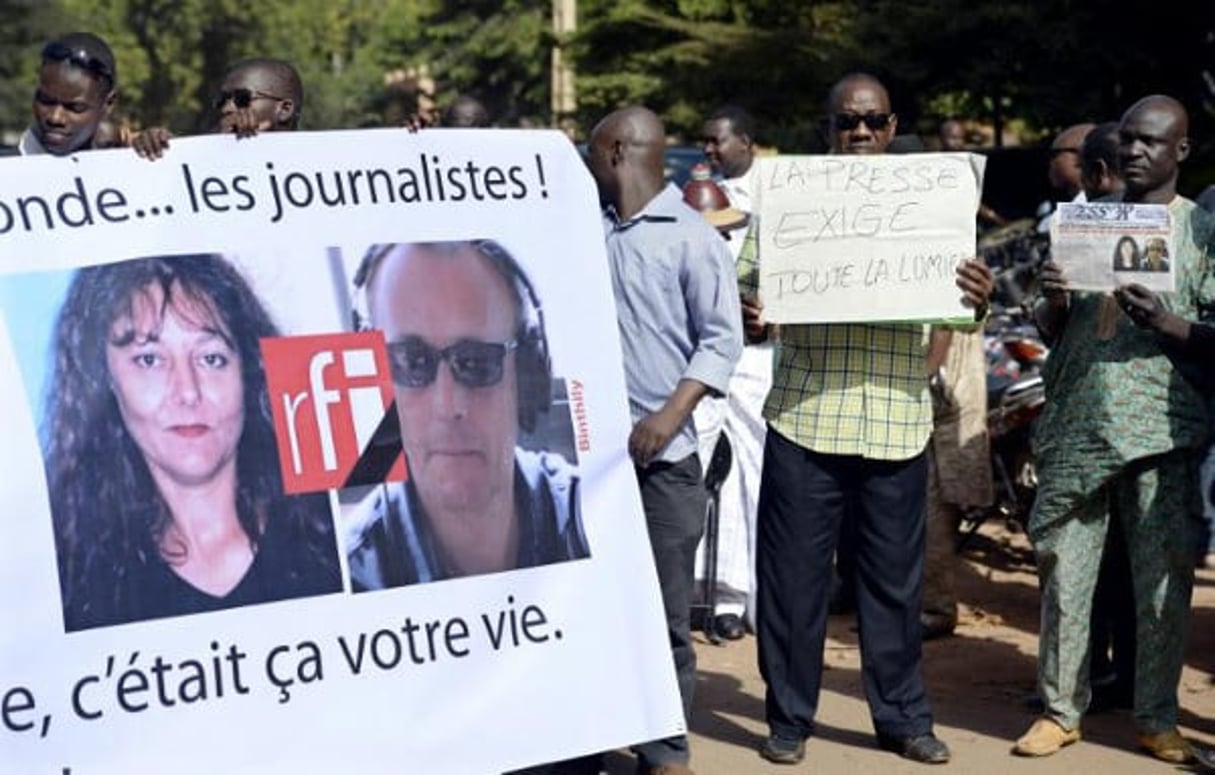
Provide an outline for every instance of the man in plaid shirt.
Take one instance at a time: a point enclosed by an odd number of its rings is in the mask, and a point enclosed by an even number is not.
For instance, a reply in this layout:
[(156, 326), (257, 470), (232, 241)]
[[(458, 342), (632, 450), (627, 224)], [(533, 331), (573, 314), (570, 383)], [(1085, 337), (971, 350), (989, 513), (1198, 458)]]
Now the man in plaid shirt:
[[(928, 327), (919, 323), (782, 325), (780, 357), (764, 413), (769, 425), (760, 490), (757, 553), (759, 662), (767, 686), (766, 711), (770, 734), (760, 751), (770, 761), (792, 765), (804, 757), (804, 741), (812, 732), (820, 686), (832, 561), (843, 519), (854, 521), (856, 590), (864, 685), (879, 745), (909, 759), (927, 763), (948, 762), (950, 749), (933, 735), (931, 711), (922, 683), (920, 615), (927, 473), (925, 450), (933, 424), (927, 372)], [(874, 154), (885, 152), (897, 125), (885, 87), (870, 75), (852, 74), (839, 81), (830, 94), (829, 130), (833, 153)], [(750, 340), (767, 338), (761, 303), (757, 298), (758, 268), (753, 234), (738, 264), (745, 327)], [(970, 259), (957, 267), (957, 285), (982, 319), (994, 279), (985, 265)]]

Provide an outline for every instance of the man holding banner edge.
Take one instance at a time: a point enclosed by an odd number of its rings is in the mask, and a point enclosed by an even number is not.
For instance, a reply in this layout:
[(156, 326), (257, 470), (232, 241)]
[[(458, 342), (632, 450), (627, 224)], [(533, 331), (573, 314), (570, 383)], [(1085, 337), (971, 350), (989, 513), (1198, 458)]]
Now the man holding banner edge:
[[(921, 678), (920, 605), (927, 471), (925, 453), (932, 423), (925, 364), (929, 330), (925, 324), (862, 324), (782, 325), (782, 348), (765, 415), (769, 423), (760, 496), (757, 557), (759, 662), (767, 687), (766, 713), (770, 734), (759, 752), (771, 762), (794, 765), (804, 757), (804, 740), (811, 734), (820, 686), (832, 558), (845, 510), (856, 520), (857, 590), (865, 688), (880, 746), (912, 760), (928, 763), (948, 762), (950, 750), (932, 734), (932, 716)], [(853, 73), (834, 85), (828, 102), (832, 152), (843, 154), (881, 154), (887, 149), (897, 125), (885, 87), (873, 76)], [(757, 239), (753, 230), (739, 264), (745, 329), (751, 340), (763, 340), (769, 333), (758, 291)], [(956, 283), (978, 320), (983, 318), (994, 281), (989, 268), (972, 258), (956, 267)]]

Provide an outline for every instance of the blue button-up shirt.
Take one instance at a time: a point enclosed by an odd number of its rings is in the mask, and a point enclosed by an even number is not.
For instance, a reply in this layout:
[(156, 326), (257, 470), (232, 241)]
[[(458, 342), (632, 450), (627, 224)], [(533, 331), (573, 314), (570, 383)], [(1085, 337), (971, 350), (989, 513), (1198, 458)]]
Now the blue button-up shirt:
[[(735, 269), (725, 240), (695, 211), (685, 204), (678, 189), (670, 184), (633, 217), (621, 222), (610, 208), (605, 213), (606, 241), (617, 311), (631, 415), (633, 423), (662, 408), (681, 379), (697, 380), (718, 395), (725, 393), (731, 373), (742, 352), (741, 314)], [(697, 435), (690, 415), (676, 434), (654, 460), (675, 462), (697, 451)]]

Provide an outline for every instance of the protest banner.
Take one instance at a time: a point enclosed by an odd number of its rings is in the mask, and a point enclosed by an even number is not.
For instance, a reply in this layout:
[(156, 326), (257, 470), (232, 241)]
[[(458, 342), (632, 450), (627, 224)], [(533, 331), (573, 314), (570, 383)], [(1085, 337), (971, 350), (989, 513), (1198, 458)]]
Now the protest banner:
[(177, 139), (165, 159), (148, 163), (127, 149), (7, 160), (0, 192), (0, 529), (0, 770), (27, 773), (494, 773), (677, 734), (685, 730), (657, 584), (626, 440), (630, 427), (614, 306), (594, 185), (573, 146), (557, 131), (366, 131)]
[(1123, 284), (1138, 283), (1155, 292), (1174, 292), (1175, 278), (1171, 260), (1172, 224), (1168, 206), (1111, 202), (1069, 203), (1059, 203), (1051, 223), (1052, 255), (1066, 274), (1069, 286), (1078, 291), (1111, 291)]
[(973, 312), (962, 304), (962, 295), (954, 283), (957, 264), (975, 255), (975, 216), (979, 203), (985, 158), (965, 153), (931, 153), (925, 154), (865, 156), (780, 156), (759, 159), (759, 237), (760, 291), (766, 319), (775, 323), (869, 322), (956, 319), (973, 321)]

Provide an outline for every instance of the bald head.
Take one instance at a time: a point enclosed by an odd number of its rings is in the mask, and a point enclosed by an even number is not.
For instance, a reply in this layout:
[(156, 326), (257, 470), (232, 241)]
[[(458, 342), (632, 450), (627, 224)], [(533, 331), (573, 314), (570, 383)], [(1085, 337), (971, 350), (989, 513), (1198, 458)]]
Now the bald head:
[(883, 84), (874, 76), (864, 73), (851, 73), (840, 79), (831, 89), (828, 99), (828, 111), (833, 112), (838, 111), (849, 92), (859, 88), (872, 90), (878, 95), (884, 110), (890, 111), (890, 101), (888, 93)]
[(649, 109), (639, 106), (632, 106), (615, 111), (603, 119), (592, 131), (592, 137), (601, 134), (615, 141), (620, 141), (636, 149), (652, 153), (656, 148), (660, 156), (665, 140), (665, 131), (661, 119)]
[(898, 120), (891, 110), (890, 98), (884, 86), (873, 76), (862, 73), (854, 73), (846, 76), (836, 83), (829, 95), (827, 117), (829, 139), (833, 151), (837, 153), (858, 154), (877, 154), (885, 152), (895, 135)]
[(612, 112), (592, 129), (588, 151), (588, 164), (599, 188), (602, 199), (613, 204), (620, 213), (643, 205), (662, 189), (664, 176), (663, 159), (665, 144), (665, 131), (661, 119), (645, 107), (633, 106)]
[(1048, 177), (1051, 185), (1069, 199), (1075, 198), (1082, 189), (1082, 172), (1080, 162), (1080, 151), (1085, 138), (1096, 125), (1092, 123), (1084, 123), (1071, 126), (1062, 131), (1051, 144)]
[(1127, 201), (1166, 204), (1175, 196), (1180, 163), (1188, 157), (1190, 146), (1188, 136), (1188, 113), (1179, 101), (1165, 95), (1151, 95), (1136, 102), (1125, 112), (1119, 124), (1119, 162), (1124, 181)]

